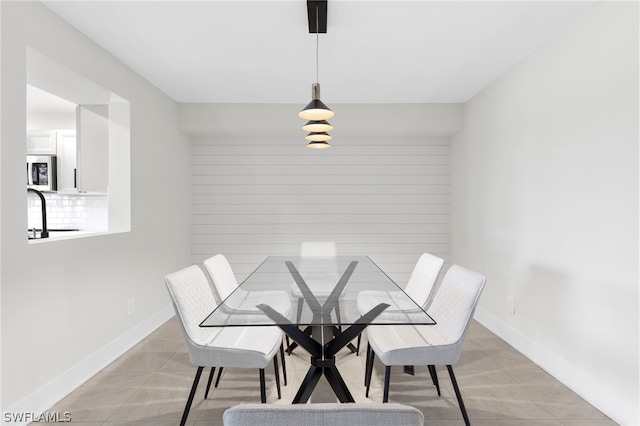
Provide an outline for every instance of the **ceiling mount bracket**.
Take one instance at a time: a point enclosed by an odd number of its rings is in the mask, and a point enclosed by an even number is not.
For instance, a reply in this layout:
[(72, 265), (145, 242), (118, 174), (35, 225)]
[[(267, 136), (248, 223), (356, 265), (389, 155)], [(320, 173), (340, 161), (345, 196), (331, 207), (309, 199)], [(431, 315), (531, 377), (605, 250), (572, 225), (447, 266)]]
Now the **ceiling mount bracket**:
[(308, 23), (309, 29), (309, 33), (315, 34), (318, 33), (327, 33), (327, 0), (307, 0)]

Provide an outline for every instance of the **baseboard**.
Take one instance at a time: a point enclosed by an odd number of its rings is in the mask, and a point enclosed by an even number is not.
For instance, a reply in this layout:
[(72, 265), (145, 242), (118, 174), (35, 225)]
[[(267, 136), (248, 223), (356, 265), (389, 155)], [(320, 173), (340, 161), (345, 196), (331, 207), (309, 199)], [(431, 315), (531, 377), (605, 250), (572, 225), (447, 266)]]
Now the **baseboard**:
[[(2, 424), (19, 425), (25, 425), (33, 421), (34, 417), (43, 413), (115, 360), (142, 340), (171, 318), (174, 314), (173, 306), (169, 305), (155, 314), (79, 363), (49, 382), (3, 412), (2, 419)], [(64, 413), (47, 413), (47, 415), (58, 416), (58, 421), (64, 421)], [(19, 416), (26, 416), (26, 421), (20, 421)]]
[(582, 369), (557, 356), (553, 350), (537, 343), (501, 321), (486, 311), (478, 308), (473, 318), (554, 377), (618, 424), (626, 426), (636, 426), (640, 423), (638, 409), (638, 402), (620, 394), (608, 384), (601, 382)]

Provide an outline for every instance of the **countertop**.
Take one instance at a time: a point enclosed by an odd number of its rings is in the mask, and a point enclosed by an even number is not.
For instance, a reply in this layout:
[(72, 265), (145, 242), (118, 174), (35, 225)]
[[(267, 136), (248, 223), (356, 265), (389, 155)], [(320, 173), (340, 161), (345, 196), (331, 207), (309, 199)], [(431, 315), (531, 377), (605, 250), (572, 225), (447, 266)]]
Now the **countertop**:
[(105, 234), (108, 232), (104, 231), (86, 230), (64, 231), (57, 231), (49, 231), (49, 238), (42, 238), (30, 239), (27, 241), (31, 244), (32, 243), (41, 243), (57, 241), (79, 238), (90, 236)]

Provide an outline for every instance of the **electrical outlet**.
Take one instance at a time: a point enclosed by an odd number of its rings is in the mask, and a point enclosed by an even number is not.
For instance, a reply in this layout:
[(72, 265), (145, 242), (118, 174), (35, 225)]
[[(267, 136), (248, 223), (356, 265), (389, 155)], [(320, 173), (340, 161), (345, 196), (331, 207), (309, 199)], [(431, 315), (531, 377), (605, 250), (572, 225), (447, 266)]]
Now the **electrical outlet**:
[(134, 314), (135, 312), (135, 299), (132, 297), (127, 299), (127, 316), (130, 316)]
[(508, 299), (508, 312), (512, 314), (515, 314), (515, 297), (513, 296), (509, 296)]

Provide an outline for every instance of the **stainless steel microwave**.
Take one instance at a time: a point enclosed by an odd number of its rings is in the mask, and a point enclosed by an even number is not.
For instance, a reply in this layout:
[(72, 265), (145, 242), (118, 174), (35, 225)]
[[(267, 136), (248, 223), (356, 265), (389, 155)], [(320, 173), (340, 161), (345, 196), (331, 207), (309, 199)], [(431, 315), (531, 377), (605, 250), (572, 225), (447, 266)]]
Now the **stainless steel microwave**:
[(40, 156), (27, 156), (27, 187), (42, 191), (57, 191), (57, 164), (56, 156), (50, 155), (42, 155)]

